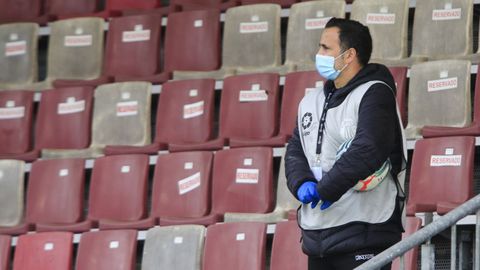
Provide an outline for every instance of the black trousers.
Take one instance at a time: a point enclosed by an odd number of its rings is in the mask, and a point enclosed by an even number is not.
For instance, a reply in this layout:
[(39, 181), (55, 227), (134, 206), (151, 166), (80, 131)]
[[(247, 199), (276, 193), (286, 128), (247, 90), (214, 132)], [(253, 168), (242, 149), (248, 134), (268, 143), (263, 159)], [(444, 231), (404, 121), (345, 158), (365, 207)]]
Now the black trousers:
[[(351, 253), (344, 254), (334, 255), (323, 257), (318, 257), (308, 256), (308, 270), (351, 270), (362, 264), (380, 253), (385, 249), (367, 249)], [(391, 270), (391, 263), (381, 268), (381, 270)]]

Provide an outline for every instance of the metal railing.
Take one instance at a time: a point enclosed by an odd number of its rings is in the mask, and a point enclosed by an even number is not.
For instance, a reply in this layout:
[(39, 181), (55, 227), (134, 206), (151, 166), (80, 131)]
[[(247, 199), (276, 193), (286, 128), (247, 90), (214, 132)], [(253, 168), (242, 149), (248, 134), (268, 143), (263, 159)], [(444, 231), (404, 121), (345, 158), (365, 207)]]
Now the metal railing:
[[(392, 261), (399, 256), (403, 257), (403, 255), (411, 249), (422, 244), (423, 243), (430, 240), (433, 236), (454, 225), (461, 219), (471, 214), (476, 213), (475, 240), (474, 270), (480, 270), (480, 194), (473, 198), (441, 217), (394, 245), (384, 251), (355, 269), (358, 270), (366, 270), (379, 269)], [(424, 262), (422, 260), (422, 269), (427, 269)], [(429, 262), (431, 268), (435, 262)], [(423, 258), (428, 260), (433, 258)]]

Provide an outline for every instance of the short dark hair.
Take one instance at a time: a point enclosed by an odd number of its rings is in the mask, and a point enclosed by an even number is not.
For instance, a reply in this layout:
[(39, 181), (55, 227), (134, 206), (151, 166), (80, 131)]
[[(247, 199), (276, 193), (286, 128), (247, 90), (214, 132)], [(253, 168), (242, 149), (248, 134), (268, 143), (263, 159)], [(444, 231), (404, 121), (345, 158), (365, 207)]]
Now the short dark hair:
[(334, 17), (328, 21), (325, 28), (339, 27), (339, 32), (340, 46), (343, 52), (344, 51), (350, 48), (354, 48), (357, 52), (358, 58), (361, 65), (364, 66), (369, 62), (371, 56), (372, 50), (372, 39), (368, 27), (367, 27), (355, 20), (350, 20), (339, 18)]

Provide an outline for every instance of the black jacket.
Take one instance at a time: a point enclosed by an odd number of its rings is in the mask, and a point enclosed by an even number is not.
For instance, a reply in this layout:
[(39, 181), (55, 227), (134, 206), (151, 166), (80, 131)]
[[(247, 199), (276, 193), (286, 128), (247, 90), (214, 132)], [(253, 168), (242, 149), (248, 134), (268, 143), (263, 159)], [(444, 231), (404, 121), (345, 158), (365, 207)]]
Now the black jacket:
[[(376, 171), (389, 156), (392, 166), (392, 174), (395, 179), (398, 172), (402, 169), (403, 149), (401, 130), (396, 111), (396, 101), (391, 89), (382, 84), (374, 84), (364, 95), (360, 104), (356, 134), (350, 147), (325, 175), (317, 185), (317, 189), (322, 199), (328, 200), (334, 203), (347, 191), (355, 185), (359, 179), (364, 179)], [(401, 212), (403, 205), (403, 200), (399, 196), (396, 210), (390, 219), (383, 224), (372, 224), (357, 222), (322, 230), (303, 230), (303, 248), (308, 255), (317, 256), (346, 253), (365, 248), (380, 248), (387, 247), (400, 240), (403, 229), (401, 225)], [(286, 150), (285, 167), (288, 188), (296, 198), (298, 188), (307, 181), (315, 181), (303, 151), (299, 137), (298, 128), (295, 128)], [(325, 97), (330, 91), (334, 91), (328, 108), (333, 108), (339, 106), (350, 92), (363, 83), (374, 80), (385, 81), (392, 89), (396, 89), (393, 78), (385, 66), (377, 64), (367, 64), (344, 88), (336, 89), (332, 81), (327, 81), (324, 88)]]

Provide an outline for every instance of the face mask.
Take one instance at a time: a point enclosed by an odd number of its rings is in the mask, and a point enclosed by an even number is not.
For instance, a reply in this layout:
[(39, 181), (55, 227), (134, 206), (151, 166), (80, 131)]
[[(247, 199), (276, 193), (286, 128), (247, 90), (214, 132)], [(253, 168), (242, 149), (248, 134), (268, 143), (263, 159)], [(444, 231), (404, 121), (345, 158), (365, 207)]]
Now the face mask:
[(344, 66), (341, 70), (336, 70), (334, 66), (335, 62), (337, 58), (342, 56), (346, 51), (336, 57), (328, 56), (324, 55), (316, 54), (316, 68), (320, 75), (326, 79), (329, 80), (335, 80), (340, 74), (347, 66), (348, 64)]

